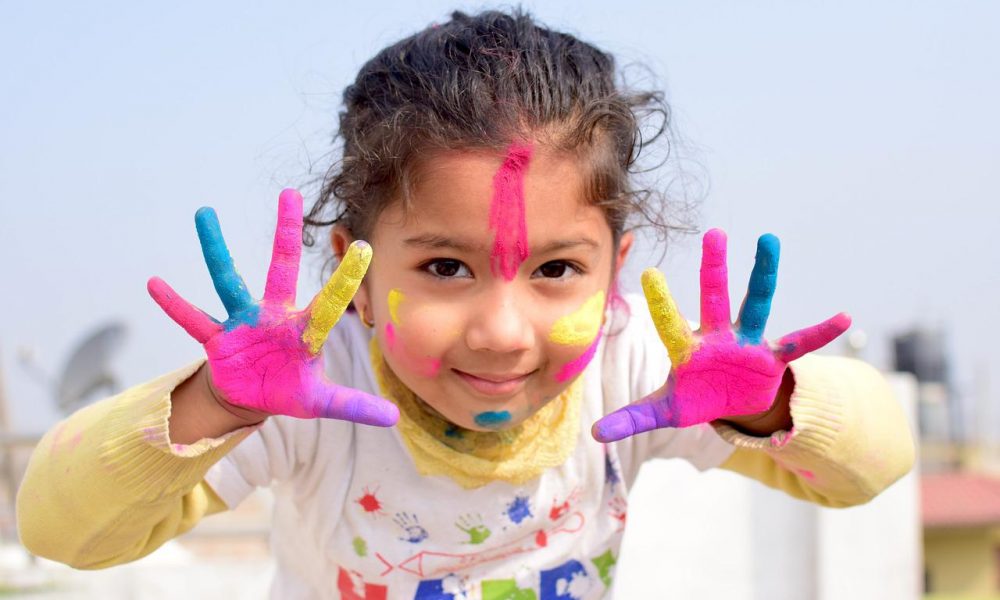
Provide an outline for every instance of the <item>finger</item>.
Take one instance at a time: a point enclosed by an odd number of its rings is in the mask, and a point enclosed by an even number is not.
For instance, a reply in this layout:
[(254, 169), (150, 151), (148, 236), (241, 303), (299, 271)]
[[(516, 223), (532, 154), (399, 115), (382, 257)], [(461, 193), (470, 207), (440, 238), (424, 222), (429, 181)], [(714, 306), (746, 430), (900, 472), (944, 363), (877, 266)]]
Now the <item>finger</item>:
[(334, 384), (325, 384), (320, 391), (320, 400), (315, 406), (313, 416), (319, 418), (331, 418), (369, 425), (388, 427), (396, 424), (399, 418), (399, 411), (396, 405), (384, 399), (355, 389)]
[(650, 430), (675, 425), (671, 422), (666, 385), (655, 392), (636, 403), (625, 406), (596, 421), (592, 427), (592, 435), (597, 441), (605, 443), (616, 441)]
[(728, 277), (726, 259), (726, 234), (720, 229), (712, 229), (707, 232), (703, 239), (703, 251), (700, 275), (701, 289), (701, 320), (700, 329), (705, 332), (710, 332), (729, 328), (731, 324), (728, 288)]
[(342, 262), (308, 308), (309, 319), (303, 334), (303, 341), (307, 343), (311, 352), (317, 354), (330, 331), (339, 319), (355, 294), (366, 272), (372, 256), (371, 246), (366, 242), (359, 240), (351, 244)]
[(237, 272), (222, 234), (217, 215), (212, 208), (204, 207), (197, 210), (195, 218), (196, 226), (204, 257), (215, 288), (229, 315), (232, 316), (252, 305), (253, 301), (243, 280)]
[(840, 313), (817, 325), (794, 332), (783, 337), (776, 342), (777, 349), (776, 353), (779, 359), (785, 362), (790, 362), (808, 353), (821, 348), (839, 336), (851, 326), (851, 317), (845, 313)]
[(777, 237), (771, 234), (765, 234), (759, 237), (754, 265), (750, 278), (746, 300), (740, 313), (738, 321), (740, 342), (744, 344), (760, 344), (770, 312), (772, 299), (776, 286), (780, 247), (780, 243)]
[(295, 189), (285, 189), (280, 193), (276, 228), (271, 261), (265, 286), (264, 299), (271, 302), (278, 302), (294, 305), (296, 293), (297, 280), (301, 254), (301, 234), (303, 217), (302, 196)]
[(168, 284), (158, 277), (152, 277), (147, 284), (147, 289), (150, 295), (166, 314), (196, 340), (202, 344), (222, 329), (222, 325), (205, 313), (185, 300), (171, 288)]
[(688, 360), (694, 340), (692, 333), (686, 321), (679, 312), (669, 290), (664, 276), (658, 269), (650, 268), (644, 271), (641, 277), (642, 286), (648, 305), (649, 311), (661, 340), (667, 349), (672, 364), (676, 366), (682, 364)]

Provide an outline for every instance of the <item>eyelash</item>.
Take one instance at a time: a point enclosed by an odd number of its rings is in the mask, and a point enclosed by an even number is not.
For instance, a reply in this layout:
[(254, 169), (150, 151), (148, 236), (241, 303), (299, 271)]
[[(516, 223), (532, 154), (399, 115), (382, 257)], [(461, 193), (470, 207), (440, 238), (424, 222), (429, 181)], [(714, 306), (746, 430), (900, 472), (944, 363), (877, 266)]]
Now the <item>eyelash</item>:
[[(433, 277), (440, 279), (456, 279), (460, 276), (452, 275), (441, 275), (433, 270), (435, 265), (440, 265), (446, 263), (451, 263), (457, 265), (458, 269), (463, 269), (469, 274), (469, 268), (462, 262), (456, 259), (434, 259), (421, 264), (420, 269)], [(548, 266), (557, 265), (564, 266), (569, 269), (576, 275), (581, 275), (586, 272), (581, 266), (571, 261), (563, 260), (554, 260), (546, 262), (542, 265), (532, 274), (532, 278), (542, 269)], [(565, 275), (558, 277), (541, 277), (545, 279), (560, 280), (566, 279)], [(471, 276), (471, 273), (462, 278)]]

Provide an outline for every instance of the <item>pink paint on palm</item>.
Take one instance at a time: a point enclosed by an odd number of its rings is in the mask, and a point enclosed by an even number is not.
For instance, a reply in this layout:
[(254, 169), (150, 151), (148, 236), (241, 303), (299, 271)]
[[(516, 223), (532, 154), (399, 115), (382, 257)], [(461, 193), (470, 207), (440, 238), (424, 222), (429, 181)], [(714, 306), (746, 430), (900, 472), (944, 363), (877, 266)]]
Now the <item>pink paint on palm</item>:
[(677, 366), (673, 375), (673, 382), (667, 386), (670, 391), (663, 406), (663, 419), (675, 427), (684, 427), (725, 417), (756, 414), (767, 410), (772, 406), (786, 366), (784, 362), (777, 359), (766, 346), (741, 346), (731, 331), (725, 330), (703, 336), (698, 348), (687, 362)]
[(565, 364), (555, 376), (557, 381), (564, 382), (571, 380), (583, 372), (594, 356), (602, 336), (603, 331), (598, 331), (597, 335), (585, 352), (575, 359)]
[[(392, 403), (361, 391), (337, 385), (325, 377), (321, 350), (313, 351), (304, 339), (306, 327), (316, 327), (312, 311), (328, 310), (329, 306), (313, 306), (299, 312), (293, 305), (298, 272), (302, 215), (302, 198), (296, 191), (287, 190), (281, 194), (273, 254), (264, 299), (239, 308), (226, 323), (220, 323), (184, 300), (160, 279), (152, 278), (147, 286), (151, 296), (169, 316), (205, 347), (213, 389), (228, 403), (266, 415), (285, 415), (302, 418), (333, 418), (374, 425), (389, 426), (398, 421), (398, 410)], [(351, 291), (347, 298), (339, 300), (346, 305), (361, 279), (351, 274), (364, 269), (367, 259), (359, 252), (349, 253), (350, 264), (341, 264), (326, 288)], [(243, 283), (235, 271), (212, 272), (214, 278), (223, 277)]]
[(508, 281), (513, 280), (520, 266), (529, 255), (525, 210), (524, 187), (524, 179), (532, 153), (532, 147), (525, 143), (514, 143), (509, 147), (504, 161), (494, 176), (493, 183), (494, 192), (491, 204), (490, 217), (490, 228), (496, 232), (491, 256), (491, 269), (494, 274), (503, 277)]
[(283, 305), (266, 305), (256, 325), (241, 325), (223, 335), (215, 336), (205, 344), (211, 370), (212, 383), (229, 403), (270, 414), (286, 415), (301, 418), (332, 417), (361, 422), (379, 421), (379, 415), (367, 411), (364, 393), (327, 382), (323, 371), (322, 354), (312, 355), (301, 340), (306, 322), (293, 312), (283, 310)]

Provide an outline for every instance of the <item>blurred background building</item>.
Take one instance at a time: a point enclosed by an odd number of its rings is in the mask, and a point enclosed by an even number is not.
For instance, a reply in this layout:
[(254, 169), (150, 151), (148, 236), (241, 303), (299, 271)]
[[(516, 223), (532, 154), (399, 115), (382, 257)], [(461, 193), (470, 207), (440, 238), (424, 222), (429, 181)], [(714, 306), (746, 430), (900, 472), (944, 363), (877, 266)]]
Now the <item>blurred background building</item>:
[(952, 381), (947, 337), (941, 328), (918, 326), (893, 336), (894, 366), (897, 371), (911, 374), (915, 378), (918, 424), (921, 443), (920, 464), (922, 475), (920, 483), (924, 554), (924, 587), (928, 593), (962, 597), (1000, 598), (1000, 459), (992, 425), (993, 413), (987, 380), (981, 375), (975, 379), (971, 390), (958, 390)]

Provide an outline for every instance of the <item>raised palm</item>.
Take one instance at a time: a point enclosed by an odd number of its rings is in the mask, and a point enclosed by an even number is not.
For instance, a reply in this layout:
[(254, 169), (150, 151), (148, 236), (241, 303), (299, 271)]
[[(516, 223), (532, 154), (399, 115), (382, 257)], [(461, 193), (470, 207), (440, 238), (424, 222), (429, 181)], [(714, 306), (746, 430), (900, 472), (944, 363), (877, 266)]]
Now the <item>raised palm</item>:
[(760, 239), (747, 295), (736, 324), (731, 323), (726, 258), (726, 236), (720, 229), (712, 229), (704, 236), (701, 272), (701, 321), (699, 330), (692, 332), (676, 307), (662, 274), (657, 269), (648, 269), (642, 276), (643, 287), (654, 323), (671, 359), (672, 367), (665, 384), (653, 393), (604, 417), (594, 424), (593, 435), (598, 441), (613, 441), (656, 428), (683, 427), (718, 419), (757, 414), (768, 410), (773, 404), (788, 362), (829, 343), (850, 326), (850, 317), (841, 313), (818, 325), (784, 336), (773, 344), (762, 338), (775, 288), (779, 253), (779, 241), (774, 235), (764, 235)]
[(196, 226), (204, 256), (215, 287), (229, 315), (224, 322), (218, 321), (187, 302), (159, 278), (151, 278), (148, 284), (149, 293), (165, 312), (205, 348), (213, 386), (226, 402), (261, 415), (285, 415), (302, 418), (334, 418), (387, 427), (398, 420), (398, 408), (384, 399), (330, 382), (323, 372), (322, 344), (356, 292), (371, 259), (371, 248), (363, 241), (352, 244), (341, 264), (321, 291), (304, 310), (295, 308), (296, 285), (301, 252), (302, 198), (295, 190), (284, 190), (280, 196), (273, 252), (263, 299), (255, 302), (237, 272), (225, 243), (214, 209), (202, 208), (196, 214)]

